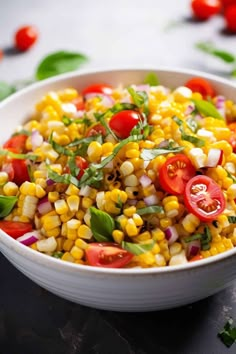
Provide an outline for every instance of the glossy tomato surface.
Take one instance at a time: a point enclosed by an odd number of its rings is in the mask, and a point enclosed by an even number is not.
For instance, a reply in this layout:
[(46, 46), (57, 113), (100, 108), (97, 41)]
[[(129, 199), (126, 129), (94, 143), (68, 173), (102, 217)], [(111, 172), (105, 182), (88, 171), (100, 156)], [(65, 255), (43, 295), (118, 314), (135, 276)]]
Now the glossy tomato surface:
[(1, 229), (9, 235), (15, 239), (23, 235), (28, 232), (32, 231), (32, 224), (30, 223), (26, 223), (14, 221), (0, 220), (0, 229)]
[(194, 92), (199, 92), (203, 97), (205, 99), (209, 97), (213, 97), (215, 96), (215, 92), (212, 86), (207, 80), (200, 77), (194, 77), (186, 82), (185, 85), (187, 87), (193, 91)]
[(139, 122), (142, 118), (141, 114), (140, 113), (133, 110), (124, 110), (114, 114), (110, 120), (109, 125), (110, 127), (119, 138), (123, 139), (129, 137), (132, 130)]
[(221, 1), (219, 0), (192, 0), (191, 5), (193, 13), (196, 18), (200, 20), (206, 20), (215, 15), (219, 13), (221, 9)]
[(235, 33), (236, 31), (236, 4), (232, 5), (231, 5), (226, 8), (224, 14), (225, 21), (227, 30), (233, 33)]
[(88, 263), (92, 266), (104, 267), (109, 268), (121, 268), (128, 264), (131, 260), (133, 258), (133, 254), (123, 249), (118, 245), (114, 243), (91, 243), (86, 250), (86, 256)]
[(96, 123), (92, 125), (87, 129), (85, 136), (88, 137), (100, 134), (103, 136), (106, 136), (106, 130), (104, 126), (100, 123)]
[(213, 220), (224, 211), (226, 203), (223, 193), (221, 189), (217, 183), (209, 177), (202, 175), (198, 175), (189, 180), (186, 186), (184, 193), (184, 201), (186, 206), (189, 211), (195, 215), (202, 221), (208, 222)]
[(94, 84), (85, 88), (82, 92), (82, 93), (85, 97), (88, 94), (94, 94), (92, 93), (102, 94), (111, 95), (113, 91), (113, 90), (112, 86), (105, 84)]
[(35, 26), (26, 26), (19, 28), (15, 34), (15, 47), (21, 51), (25, 51), (32, 47), (33, 44), (37, 41), (38, 37), (38, 31)]
[(178, 195), (183, 194), (186, 184), (196, 173), (196, 170), (187, 156), (183, 154), (178, 154), (168, 159), (161, 167), (159, 171), (159, 181), (161, 186), (163, 190), (171, 194)]
[(76, 156), (76, 161), (75, 159), (76, 166), (80, 169), (79, 173), (77, 177), (77, 179), (79, 179), (83, 176), (84, 172), (84, 170), (88, 167), (88, 163), (84, 158), (80, 156)]
[(16, 152), (21, 153), (25, 151), (25, 144), (28, 137), (28, 136), (24, 134), (21, 134), (13, 136), (3, 144), (3, 148), (6, 149), (8, 149), (12, 151), (18, 153)]

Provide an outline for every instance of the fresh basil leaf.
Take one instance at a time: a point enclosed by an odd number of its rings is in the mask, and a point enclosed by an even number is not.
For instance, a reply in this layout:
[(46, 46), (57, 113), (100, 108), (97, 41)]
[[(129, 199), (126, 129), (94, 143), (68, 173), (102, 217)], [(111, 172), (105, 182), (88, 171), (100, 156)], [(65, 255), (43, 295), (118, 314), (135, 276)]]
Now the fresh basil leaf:
[(197, 48), (206, 53), (216, 57), (222, 60), (227, 63), (233, 63), (236, 61), (236, 57), (231, 53), (223, 50), (217, 49), (212, 43), (208, 42), (200, 42), (196, 44), (196, 48)]
[(92, 123), (91, 122), (88, 118), (85, 117), (85, 118), (72, 119), (66, 116), (63, 116), (62, 119), (63, 124), (66, 126), (68, 126), (72, 124), (72, 123), (79, 124), (83, 124), (87, 126), (88, 126)]
[(60, 259), (61, 257), (62, 259), (63, 253), (64, 252), (58, 251), (57, 251), (53, 253), (52, 256), (52, 257)]
[(188, 243), (196, 240), (201, 240), (202, 238), (202, 234), (198, 233), (199, 234), (194, 234), (194, 235), (187, 237), (184, 238), (184, 242)]
[(236, 216), (229, 216), (227, 217), (229, 222), (230, 223), (236, 224)]
[(138, 214), (141, 216), (143, 215), (150, 214), (158, 213), (159, 214), (164, 212), (164, 209), (160, 206), (153, 206), (155, 205), (147, 207), (137, 209), (136, 212)]
[(0, 155), (4, 156), (8, 156), (15, 159), (26, 160), (26, 159), (29, 160), (33, 161), (37, 160), (39, 156), (38, 155), (30, 154), (22, 154), (14, 153), (8, 150), (0, 150)]
[(10, 214), (10, 213), (12, 210), (18, 199), (16, 196), (0, 196), (0, 218), (3, 218)]
[(204, 100), (192, 100), (196, 107), (197, 111), (205, 116), (209, 116), (217, 119), (224, 120), (224, 119), (216, 108), (211, 102)]
[(97, 209), (94, 207), (90, 207), (89, 209), (91, 214), (91, 218), (90, 220), (92, 233), (97, 242), (104, 242), (111, 241), (112, 239), (112, 233), (115, 228), (115, 223), (113, 218), (107, 213)]
[(194, 118), (192, 117), (188, 119), (187, 118), (186, 123), (187, 125), (190, 130), (194, 133), (196, 133), (198, 129), (198, 124)]
[(236, 327), (233, 326), (233, 321), (231, 317), (226, 323), (224, 326), (223, 330), (218, 333), (218, 336), (224, 344), (228, 347), (235, 343), (236, 339)]
[(170, 148), (161, 148), (147, 149), (143, 149), (140, 155), (143, 160), (148, 161), (152, 160), (158, 156), (161, 155), (172, 153), (176, 153), (181, 151), (185, 148), (178, 146), (180, 147)]
[(75, 177), (77, 177), (79, 175), (80, 169), (81, 168), (77, 167), (75, 159), (75, 156), (73, 156), (69, 158), (68, 161), (68, 165), (70, 170), (70, 174)]
[(140, 255), (149, 251), (151, 251), (155, 244), (155, 241), (149, 242), (151, 243), (143, 244), (139, 244), (122, 241), (122, 245), (121, 243), (122, 248), (126, 250), (135, 255)]
[(143, 109), (143, 112), (147, 117), (149, 113), (148, 94), (144, 91), (135, 91), (134, 88), (130, 87), (127, 89), (131, 96), (134, 102), (134, 104), (138, 107)]
[(97, 169), (92, 166), (91, 166), (84, 170), (84, 173), (82, 177), (80, 178), (79, 183), (79, 187), (81, 187), (85, 185), (88, 185), (97, 188), (99, 188), (103, 179), (103, 173), (102, 169)]
[(49, 142), (52, 146), (52, 147), (57, 153), (61, 155), (62, 154), (68, 156), (72, 156), (73, 154), (73, 152), (71, 150), (67, 149), (63, 146), (62, 146), (54, 141), (52, 138), (52, 134), (49, 138)]
[(151, 86), (158, 86), (159, 84), (159, 80), (157, 76), (154, 72), (149, 72), (151, 73), (148, 73), (144, 80), (145, 85), (146, 84), (149, 84)]
[(1, 81), (0, 82), (0, 101), (1, 101), (12, 94), (16, 91), (14, 87), (5, 82)]
[(36, 70), (35, 76), (37, 80), (42, 80), (54, 76), (64, 73), (72, 71), (78, 69), (81, 65), (86, 63), (89, 60), (86, 56), (80, 53), (65, 51), (59, 51), (50, 54), (43, 59), (39, 64)]
[(77, 139), (77, 138), (67, 145), (68, 148), (75, 147), (79, 146), (83, 144), (89, 145), (92, 141), (97, 141), (101, 143), (102, 143), (102, 139), (100, 134), (96, 135), (94, 135), (92, 136), (79, 139)]
[(173, 119), (180, 128), (179, 129), (181, 133), (181, 136), (182, 140), (188, 141), (194, 144), (195, 146), (200, 147), (204, 146), (205, 145), (205, 141), (194, 136), (186, 134), (184, 131), (183, 126), (183, 121), (176, 116), (174, 116)]
[(66, 174), (60, 175), (56, 172), (52, 170), (51, 170), (49, 166), (47, 166), (48, 172), (48, 177), (54, 181), (60, 183), (68, 184), (72, 184), (76, 186), (77, 187), (79, 187), (79, 182), (77, 178), (69, 174)]

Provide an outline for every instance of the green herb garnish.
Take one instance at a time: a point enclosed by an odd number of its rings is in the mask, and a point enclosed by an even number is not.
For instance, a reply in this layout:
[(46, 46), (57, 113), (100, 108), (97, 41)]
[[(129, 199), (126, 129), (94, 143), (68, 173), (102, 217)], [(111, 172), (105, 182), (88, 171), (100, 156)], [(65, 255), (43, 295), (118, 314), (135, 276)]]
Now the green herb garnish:
[(207, 225), (204, 229), (204, 233), (198, 233), (188, 237), (185, 237), (184, 240), (187, 243), (191, 242), (195, 240), (200, 240), (202, 250), (206, 250), (210, 249), (210, 243), (212, 238), (209, 227)]
[(22, 154), (14, 153), (8, 150), (0, 150), (0, 155), (4, 156), (8, 156), (15, 159), (25, 160), (29, 160), (33, 161), (37, 160), (38, 156), (39, 155), (29, 154)]
[(14, 86), (8, 84), (8, 83), (1, 81), (0, 82), (0, 101), (4, 99), (12, 94), (16, 91), (14, 87)]
[(55, 252), (52, 254), (52, 257), (59, 259), (61, 259), (63, 255), (63, 252), (59, 251)]
[(149, 111), (148, 96), (146, 92), (144, 91), (135, 91), (134, 88), (130, 87), (127, 89), (131, 96), (135, 105), (137, 105), (137, 107), (142, 109), (144, 114), (148, 117)]
[(143, 149), (140, 155), (143, 160), (148, 161), (152, 160), (156, 157), (160, 155), (172, 153), (176, 153), (181, 151), (185, 148), (183, 147), (178, 146), (176, 147), (168, 147), (168, 146), (165, 148), (159, 148), (147, 149)]
[(70, 174), (66, 174), (60, 175), (56, 172), (52, 170), (49, 166), (47, 166), (48, 172), (48, 177), (54, 181), (60, 183), (68, 184), (72, 184), (76, 186), (77, 187), (79, 187), (79, 183), (78, 179)]
[(151, 86), (155, 86), (159, 85), (159, 80), (157, 76), (154, 72), (149, 72), (151, 73), (148, 73), (144, 80), (145, 85), (146, 84), (149, 84)]
[(164, 209), (160, 206), (153, 206), (155, 205), (147, 207), (141, 208), (136, 210), (136, 213), (140, 215), (140, 216), (142, 215), (158, 213), (159, 214), (164, 212)]
[(211, 102), (204, 100), (192, 100), (196, 107), (197, 111), (205, 116), (209, 116), (217, 119), (224, 120), (224, 119), (216, 108)]
[(230, 223), (236, 224), (236, 216), (229, 216), (227, 217), (229, 222)]
[(175, 116), (174, 115), (173, 120), (177, 123), (175, 124), (179, 125), (179, 129), (181, 133), (181, 139), (187, 141), (191, 142), (193, 144), (198, 147), (201, 147), (205, 145), (205, 141), (196, 137), (192, 135), (186, 134), (186, 133), (183, 128), (183, 121), (177, 117)]
[(134, 254), (135, 255), (140, 255), (149, 251), (151, 251), (155, 244), (155, 241), (149, 242), (151, 243), (143, 244), (139, 244), (122, 241), (122, 242), (121, 246), (126, 250)]
[(16, 196), (0, 196), (0, 218), (3, 218), (7, 216), (12, 210), (18, 199)]
[(200, 42), (196, 44), (196, 48), (197, 48), (204, 52), (220, 59), (227, 63), (232, 63), (236, 62), (236, 57), (231, 53), (217, 48), (210, 42)]
[(218, 333), (218, 336), (224, 344), (228, 347), (235, 343), (236, 339), (236, 327), (233, 326), (233, 321), (231, 317), (226, 323), (224, 326), (223, 330)]
[(113, 218), (107, 213), (97, 209), (94, 207), (90, 207), (91, 218), (90, 220), (92, 233), (97, 242), (104, 242), (111, 241), (112, 239), (112, 233), (115, 228), (115, 223)]

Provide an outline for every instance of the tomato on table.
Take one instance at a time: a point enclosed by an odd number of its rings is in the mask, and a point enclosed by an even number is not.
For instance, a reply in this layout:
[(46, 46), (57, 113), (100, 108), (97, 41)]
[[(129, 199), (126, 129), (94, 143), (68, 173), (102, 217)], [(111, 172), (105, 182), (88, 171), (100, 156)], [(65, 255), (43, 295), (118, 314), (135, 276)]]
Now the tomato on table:
[(30, 232), (34, 229), (33, 228), (31, 223), (26, 223), (14, 221), (0, 220), (0, 229), (1, 229), (10, 236), (15, 239), (16, 239), (21, 236), (28, 232)]
[(18, 134), (20, 135), (15, 135), (13, 136), (4, 143), (3, 146), (4, 149), (8, 149), (13, 152), (20, 153), (21, 153), (25, 151), (25, 144), (28, 137), (27, 135), (23, 134)]
[(227, 30), (233, 33), (235, 33), (236, 31), (236, 3), (233, 5), (231, 5), (226, 8), (224, 13), (224, 17), (226, 25)]
[(213, 97), (215, 96), (215, 92), (211, 84), (206, 80), (200, 77), (194, 77), (186, 82), (185, 85), (187, 87), (193, 91), (194, 92), (199, 92), (203, 97), (205, 99), (209, 97)]
[(224, 211), (226, 204), (224, 196), (222, 191), (218, 184), (208, 176), (198, 175), (189, 180), (186, 186), (184, 193), (184, 201), (186, 206), (188, 210), (200, 219), (201, 221), (206, 222), (213, 220)]
[(94, 84), (89, 86), (84, 89), (83, 88), (82, 95), (84, 96), (88, 94), (92, 94), (95, 93), (100, 94), (111, 95), (113, 91), (113, 90), (112, 86), (106, 84), (102, 84), (102, 83), (100, 84)]
[(161, 167), (159, 171), (159, 181), (161, 186), (163, 190), (171, 194), (175, 195), (179, 195), (183, 194), (186, 184), (196, 173), (196, 170), (187, 156), (183, 154), (178, 154), (168, 159)]
[(85, 134), (86, 137), (88, 137), (100, 134), (103, 136), (106, 136), (107, 133), (105, 127), (100, 123), (96, 123), (94, 124), (89, 127), (88, 128)]
[(195, 17), (200, 20), (206, 20), (215, 15), (219, 13), (221, 9), (221, 1), (219, 0), (192, 0), (191, 5), (192, 10)]
[(19, 28), (15, 34), (15, 47), (21, 51), (25, 51), (32, 47), (35, 42), (37, 41), (38, 37), (38, 31), (35, 26), (26, 26)]
[(140, 113), (136, 111), (132, 110), (125, 110), (117, 113), (112, 116), (109, 122), (109, 125), (112, 130), (117, 136), (118, 137), (122, 139), (129, 137), (132, 130), (142, 119), (142, 117)]
[(130, 262), (133, 257), (133, 254), (125, 250), (118, 245), (114, 243), (91, 243), (85, 251), (88, 262), (91, 266), (94, 266), (110, 268), (119, 268), (123, 267)]

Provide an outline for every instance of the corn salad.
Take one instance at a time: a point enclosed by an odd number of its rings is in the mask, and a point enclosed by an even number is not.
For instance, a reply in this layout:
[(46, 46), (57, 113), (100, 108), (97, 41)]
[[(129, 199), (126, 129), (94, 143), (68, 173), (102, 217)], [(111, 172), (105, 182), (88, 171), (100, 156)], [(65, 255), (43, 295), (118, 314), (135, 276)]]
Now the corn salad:
[[(173, 89), (157, 84), (153, 86), (141, 83), (127, 87), (112, 87), (104, 85), (91, 86), (80, 92), (73, 88), (47, 93), (36, 105), (31, 119), (18, 128), (0, 150), (0, 198), (4, 207), (1, 216), (0, 227), (12, 237), (36, 251), (73, 263), (107, 267), (160, 267), (184, 264), (188, 262), (214, 256), (236, 246), (236, 154), (235, 121), (236, 104), (218, 93), (209, 97), (188, 87), (187, 83), (180, 83), (179, 87)], [(14, 226), (23, 225), (22, 231), (13, 233)]]

